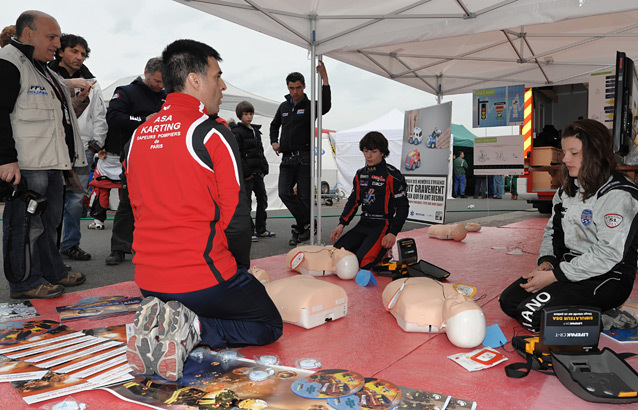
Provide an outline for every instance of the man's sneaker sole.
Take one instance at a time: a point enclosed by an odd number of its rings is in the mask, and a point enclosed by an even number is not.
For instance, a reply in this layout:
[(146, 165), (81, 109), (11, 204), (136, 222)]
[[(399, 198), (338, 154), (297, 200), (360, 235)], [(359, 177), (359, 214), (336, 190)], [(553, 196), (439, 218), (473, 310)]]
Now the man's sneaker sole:
[(184, 364), (191, 350), (200, 342), (201, 338), (199, 334), (194, 327), (193, 323), (197, 317), (195, 313), (190, 310), (177, 301), (170, 301), (163, 305), (158, 317), (158, 342), (152, 355), (156, 365), (155, 372), (166, 380), (175, 381), (182, 377)]
[(160, 300), (154, 297), (146, 297), (139, 305), (134, 321), (134, 334), (129, 340), (127, 344), (127, 359), (132, 369), (138, 373), (148, 375), (153, 374), (154, 370), (153, 355), (153, 351), (158, 341), (156, 341), (158, 316), (163, 304)]

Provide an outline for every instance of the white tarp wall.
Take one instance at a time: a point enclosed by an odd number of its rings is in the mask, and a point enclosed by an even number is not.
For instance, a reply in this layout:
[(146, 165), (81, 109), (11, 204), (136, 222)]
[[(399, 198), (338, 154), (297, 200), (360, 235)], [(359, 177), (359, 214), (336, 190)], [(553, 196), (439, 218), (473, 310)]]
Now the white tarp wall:
[(388, 141), (390, 154), (385, 160), (390, 164), (400, 169), (404, 119), (404, 113), (396, 109), (394, 109), (381, 117), (371, 122), (349, 130), (335, 132), (336, 159), (336, 163), (338, 171), (338, 183), (348, 196), (352, 190), (352, 184), (354, 176), (357, 170), (365, 165), (363, 154), (359, 149), (359, 142), (364, 135), (370, 131), (377, 131), (383, 134)]

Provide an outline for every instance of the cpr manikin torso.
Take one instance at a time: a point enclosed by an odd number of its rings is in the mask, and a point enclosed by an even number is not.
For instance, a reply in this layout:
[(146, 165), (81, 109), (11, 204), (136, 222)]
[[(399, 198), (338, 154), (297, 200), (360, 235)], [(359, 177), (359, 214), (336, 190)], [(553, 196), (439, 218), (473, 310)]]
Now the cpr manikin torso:
[(384, 306), (395, 316), (400, 327), (404, 330), (410, 332), (445, 332), (450, 342), (456, 346), (464, 348), (470, 348), (478, 346), (484, 340), (486, 328), (485, 318), (481, 309), (472, 299), (462, 295), (450, 284), (438, 282), (432, 279), (423, 277), (416, 277), (397, 280), (390, 283), (385, 289), (382, 296)]
[(298, 272), (304, 275), (321, 276), (336, 274), (339, 278), (347, 280), (355, 277), (359, 270), (359, 264), (356, 256), (352, 253), (342, 248), (338, 249), (332, 246), (323, 246), (303, 245), (290, 250), (286, 256), (286, 264), (290, 269)]

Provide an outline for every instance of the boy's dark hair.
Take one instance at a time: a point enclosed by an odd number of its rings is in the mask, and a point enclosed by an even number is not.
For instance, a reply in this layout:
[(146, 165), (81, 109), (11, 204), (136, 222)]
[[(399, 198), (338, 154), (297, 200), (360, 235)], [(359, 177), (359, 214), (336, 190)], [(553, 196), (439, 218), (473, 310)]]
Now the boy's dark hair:
[[(64, 51), (68, 47), (72, 48), (80, 44), (85, 50), (86, 54), (86, 58), (89, 58), (90, 51), (91, 51), (86, 40), (82, 37), (77, 35), (71, 34), (63, 34), (60, 38), (60, 45), (61, 43), (60, 51)], [(58, 59), (60, 58), (56, 52), (56, 58)]]
[(359, 144), (359, 149), (363, 152), (364, 148), (370, 150), (378, 149), (383, 155), (383, 158), (385, 158), (389, 155), (388, 142), (384, 135), (379, 132), (375, 131), (371, 131), (366, 134), (361, 140)]
[(168, 93), (183, 91), (186, 79), (189, 73), (196, 73), (202, 76), (206, 76), (209, 65), (208, 58), (211, 57), (218, 61), (223, 61), (217, 51), (211, 47), (203, 43), (194, 40), (186, 39), (174, 41), (165, 48), (162, 54), (163, 65), (162, 70), (162, 80)]
[(245, 113), (253, 113), (254, 115), (254, 106), (248, 101), (241, 101), (241, 102), (237, 104), (235, 111), (239, 121), (241, 122), (242, 115)]
[(583, 201), (595, 195), (599, 188), (605, 184), (616, 168), (616, 160), (613, 151), (613, 139), (608, 129), (600, 122), (590, 119), (583, 119), (568, 124), (563, 131), (561, 138), (576, 137), (582, 142), (582, 162), (577, 178), (570, 177), (569, 172), (564, 163), (561, 166), (562, 186), (568, 196), (573, 197), (579, 190), (575, 183), (576, 178), (583, 190)]
[(299, 81), (300, 81), (302, 85), (305, 85), (305, 79), (303, 75), (301, 73), (297, 72), (291, 72), (286, 78), (286, 85)]

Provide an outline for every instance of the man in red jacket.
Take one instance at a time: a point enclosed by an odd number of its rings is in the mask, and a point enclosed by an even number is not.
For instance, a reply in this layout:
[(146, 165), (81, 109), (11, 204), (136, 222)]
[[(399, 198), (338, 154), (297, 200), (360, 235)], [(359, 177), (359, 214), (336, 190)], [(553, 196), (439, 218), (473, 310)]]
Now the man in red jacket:
[(169, 95), (158, 115), (137, 128), (126, 150), (125, 167), (131, 203), (135, 218), (134, 252), (135, 280), (145, 297), (136, 315), (134, 336), (129, 340), (127, 354), (131, 366), (139, 373), (150, 374), (154, 372), (170, 381), (181, 378), (184, 363), (191, 349), (200, 342), (215, 348), (273, 343), (282, 335), (281, 317), (262, 284), (242, 266), (238, 267), (231, 252), (224, 231), (230, 223), (241, 222), (233, 218), (240, 201), (246, 201), (239, 182), (243, 179), (240, 165), (236, 162), (231, 141), (233, 137), (225, 122), (214, 115), (218, 112), (225, 84), (221, 78), (220, 55), (208, 45), (191, 40), (177, 40), (163, 51), (163, 80)]

